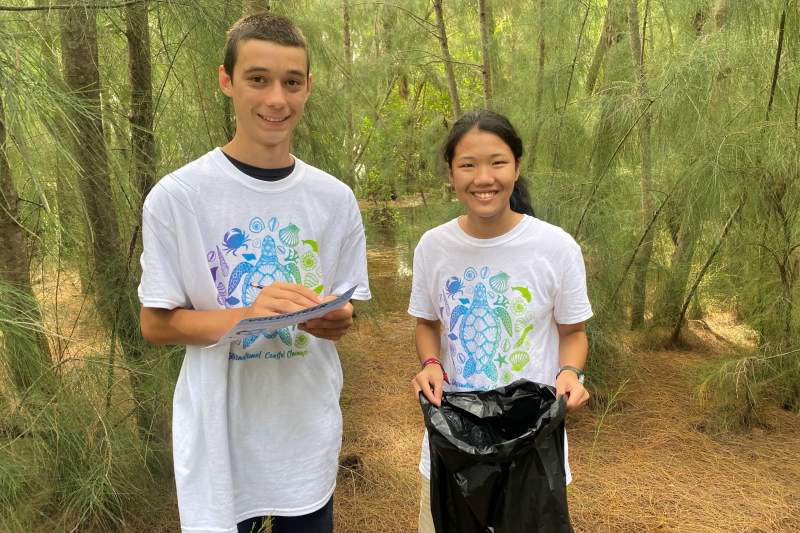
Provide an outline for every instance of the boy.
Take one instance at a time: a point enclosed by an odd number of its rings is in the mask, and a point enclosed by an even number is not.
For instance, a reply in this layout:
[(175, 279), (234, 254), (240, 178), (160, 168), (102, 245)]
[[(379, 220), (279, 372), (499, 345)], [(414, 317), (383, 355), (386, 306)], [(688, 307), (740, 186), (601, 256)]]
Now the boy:
[(187, 344), (187, 349), (173, 400), (173, 455), (182, 531), (201, 532), (229, 532), (259, 530), (262, 516), (273, 515), (273, 531), (332, 532), (332, 501), (341, 443), (342, 420), (338, 402), (342, 384), (342, 372), (334, 343), (352, 324), (352, 304), (326, 314), (323, 318), (219, 346), (211, 346), (241, 318), (297, 311), (334, 297), (357, 284), (354, 299), (369, 299), (364, 232), (356, 200), (347, 185), (289, 154), (292, 134), (311, 91), (308, 49), (302, 33), (286, 18), (268, 13), (242, 18), (229, 30), (223, 65), (219, 67), (219, 86), (232, 101), (237, 121), (234, 139), (163, 178), (148, 196), (144, 206), (142, 277), (139, 289), (142, 335), (155, 344)]

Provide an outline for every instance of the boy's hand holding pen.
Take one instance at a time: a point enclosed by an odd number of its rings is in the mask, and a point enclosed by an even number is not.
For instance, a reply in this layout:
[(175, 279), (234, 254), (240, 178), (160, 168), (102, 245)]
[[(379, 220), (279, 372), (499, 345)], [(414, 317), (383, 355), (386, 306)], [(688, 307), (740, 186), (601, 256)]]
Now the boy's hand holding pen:
[[(261, 290), (250, 308), (249, 316), (265, 316), (295, 312), (336, 298), (335, 294), (322, 297), (309, 288), (301, 285), (283, 282), (276, 282), (266, 286), (251, 282), (252, 287)], [(298, 329), (320, 338), (335, 341), (342, 337), (353, 324), (353, 306), (349, 302), (342, 307), (329, 312), (321, 318), (313, 319), (298, 325)]]

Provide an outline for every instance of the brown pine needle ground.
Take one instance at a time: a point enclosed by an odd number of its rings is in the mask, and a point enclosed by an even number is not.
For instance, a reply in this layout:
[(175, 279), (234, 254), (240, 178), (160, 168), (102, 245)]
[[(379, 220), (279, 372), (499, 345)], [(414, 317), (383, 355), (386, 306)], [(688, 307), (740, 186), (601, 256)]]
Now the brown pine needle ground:
[[(635, 371), (617, 397), (613, 409), (584, 410), (569, 418), (570, 457), (574, 480), (569, 489), (570, 512), (577, 532), (800, 532), (800, 416), (776, 408), (768, 412), (766, 423), (743, 434), (705, 432), (709, 416), (693, 398), (694, 376), (698, 366), (737, 346), (753, 342), (749, 331), (737, 325), (730, 315), (718, 313), (690, 324), (693, 351), (636, 349), (643, 339), (631, 336), (628, 349)], [(409, 382), (418, 368), (413, 341), (414, 319), (406, 314), (410, 279), (397, 276), (410, 270), (401, 248), (378, 247), (369, 251), (372, 302), (359, 305), (355, 327), (338, 343), (346, 380), (341, 400), (344, 419), (342, 464), (335, 496), (336, 533), (383, 533), (416, 531), (419, 486), (418, 461), (423, 428), (421, 413)], [(67, 359), (107, 353), (107, 343), (87, 301), (82, 309), (78, 278), (64, 274), (61, 279), (58, 329), (66, 342), (61, 357)], [(164, 487), (164, 506), (140, 524), (129, 524), (129, 531), (174, 531), (178, 526), (174, 486)], [(48, 317), (55, 317), (52, 291), (37, 283)], [(51, 333), (57, 329), (54, 321), (45, 324)]]

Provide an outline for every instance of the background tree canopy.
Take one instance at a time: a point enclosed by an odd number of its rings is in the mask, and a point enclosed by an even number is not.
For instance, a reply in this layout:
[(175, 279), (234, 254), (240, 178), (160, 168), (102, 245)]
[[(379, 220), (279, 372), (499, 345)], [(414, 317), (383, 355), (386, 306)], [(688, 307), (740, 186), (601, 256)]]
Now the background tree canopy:
[[(232, 108), (216, 84), (226, 30), (241, 15), (267, 9), (289, 16), (304, 30), (311, 48), (313, 92), (295, 139), (295, 155), (347, 182), (362, 202), (371, 240), (401, 239), (406, 261), (420, 233), (459, 211), (447, 189), (440, 148), (451, 123), (463, 111), (486, 106), (509, 116), (527, 143), (522, 172), (529, 183), (537, 216), (568, 230), (583, 247), (596, 317), (590, 324), (592, 351), (590, 369), (598, 408), (608, 407), (637, 362), (621, 348), (629, 335), (666, 349), (693, 345), (689, 325), (716, 313), (728, 313), (751, 334), (749, 344), (732, 347), (698, 372), (696, 391), (708, 414), (723, 430), (753, 426), (765, 405), (800, 412), (800, 4), (795, 0), (497, 0), (311, 1), (7, 0), (0, 9), (0, 355), (4, 364), (0, 379), (0, 528), (9, 531), (48, 527), (75, 529), (120, 527), (169, 482), (169, 401), (182, 350), (147, 347), (138, 330), (140, 219), (142, 200), (160, 176), (227, 142), (235, 128)], [(404, 205), (419, 204), (427, 215), (413, 219)], [(403, 287), (409, 281), (402, 267), (393, 274)], [(380, 301), (365, 312), (380, 317)]]

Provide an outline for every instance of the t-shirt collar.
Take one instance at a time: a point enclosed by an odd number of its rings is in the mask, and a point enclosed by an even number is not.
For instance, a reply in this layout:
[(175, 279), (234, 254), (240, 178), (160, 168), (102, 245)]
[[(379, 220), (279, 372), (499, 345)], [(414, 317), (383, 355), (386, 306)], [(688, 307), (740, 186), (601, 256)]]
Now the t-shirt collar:
[(305, 163), (292, 154), (295, 163), (295, 167), (291, 174), (280, 180), (273, 182), (257, 180), (240, 171), (233, 163), (232, 164), (218, 146), (211, 153), (212, 159), (217, 166), (224, 172), (225, 176), (250, 189), (264, 193), (277, 193), (285, 191), (297, 185), (304, 178), (306, 165)]
[(520, 221), (511, 229), (507, 232), (498, 236), (490, 238), (476, 238), (466, 233), (461, 227), (458, 222), (458, 217), (447, 223), (458, 238), (471, 246), (486, 247), (491, 247), (501, 245), (511, 241), (526, 231), (532, 225), (534, 218), (524, 214)]

